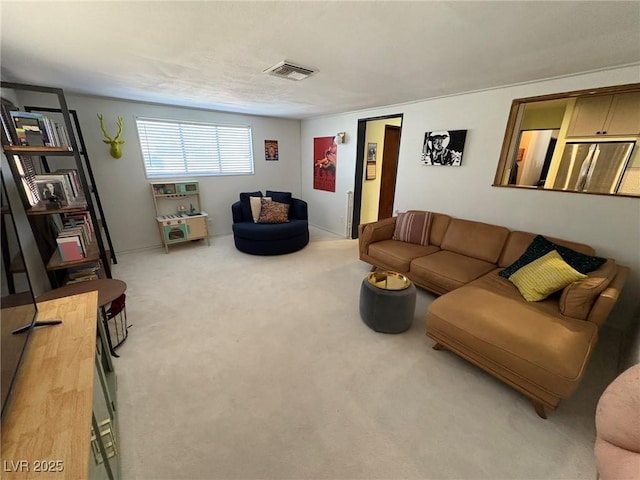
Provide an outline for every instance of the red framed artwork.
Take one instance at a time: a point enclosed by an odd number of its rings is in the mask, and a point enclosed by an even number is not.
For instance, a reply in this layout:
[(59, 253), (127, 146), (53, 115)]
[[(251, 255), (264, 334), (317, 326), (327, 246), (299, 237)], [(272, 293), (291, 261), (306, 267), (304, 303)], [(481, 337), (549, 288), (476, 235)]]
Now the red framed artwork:
[(335, 192), (337, 157), (337, 145), (334, 141), (334, 136), (330, 137), (318, 137), (314, 138), (314, 155), (313, 184), (313, 189)]

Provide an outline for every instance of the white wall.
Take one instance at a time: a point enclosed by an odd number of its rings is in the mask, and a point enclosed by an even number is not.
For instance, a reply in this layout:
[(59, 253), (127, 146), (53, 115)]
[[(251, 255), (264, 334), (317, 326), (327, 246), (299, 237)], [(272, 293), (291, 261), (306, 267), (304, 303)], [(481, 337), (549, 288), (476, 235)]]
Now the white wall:
[[(114, 246), (116, 252), (159, 246), (161, 242), (155, 219), (155, 212), (149, 180), (145, 178), (142, 156), (134, 117), (142, 116), (166, 119), (252, 125), (255, 175), (208, 177), (199, 177), (202, 207), (211, 217), (210, 231), (212, 235), (230, 234), (232, 225), (231, 204), (237, 200), (240, 192), (271, 189), (292, 192), (295, 197), (300, 197), (300, 125), (299, 121), (151, 104), (107, 98), (65, 94), (68, 107), (77, 111), (79, 120)], [(122, 158), (114, 159), (109, 154), (109, 145), (103, 143), (103, 135), (97, 117), (98, 113), (103, 114), (107, 131), (113, 136), (117, 130), (116, 122), (118, 115), (124, 118)], [(33, 93), (19, 93), (21, 105), (58, 107), (55, 96)], [(279, 152), (279, 161), (265, 161), (264, 144), (265, 139), (278, 140)], [(71, 168), (71, 160), (65, 166)]]
[[(640, 199), (496, 187), (492, 186), (512, 99), (576, 90), (639, 82), (640, 67), (634, 66), (449, 97), (307, 120), (302, 122), (302, 196), (309, 202), (310, 222), (335, 233), (344, 234), (344, 192), (354, 188), (357, 119), (404, 113), (394, 210), (423, 209), (445, 213), (458, 217), (503, 225), (511, 229), (524, 230), (586, 243), (593, 246), (600, 255), (609, 256), (633, 270), (623, 293), (624, 312), (631, 311), (638, 303), (637, 297), (640, 286)], [(420, 165), (420, 154), (425, 131), (468, 129), (462, 167), (438, 168)], [(312, 157), (313, 137), (331, 135), (338, 131), (347, 131), (349, 142), (340, 146), (337, 170), (337, 187), (335, 193), (312, 190)]]

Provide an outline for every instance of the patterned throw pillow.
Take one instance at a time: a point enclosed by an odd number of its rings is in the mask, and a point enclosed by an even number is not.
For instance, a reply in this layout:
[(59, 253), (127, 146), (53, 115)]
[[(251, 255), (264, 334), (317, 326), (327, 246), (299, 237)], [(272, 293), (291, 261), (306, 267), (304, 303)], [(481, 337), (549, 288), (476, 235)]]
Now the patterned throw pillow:
[(396, 221), (395, 230), (391, 239), (415, 244), (428, 246), (431, 224), (431, 220), (432, 216), (431, 212), (422, 212), (417, 211), (409, 212), (399, 213)]
[(565, 262), (557, 251), (553, 250), (552, 251), (533, 261), (510, 276), (508, 280), (514, 283), (524, 298), (528, 301), (533, 302), (545, 299), (549, 295), (564, 288), (574, 282), (583, 279), (587, 276), (573, 269), (567, 262)]
[(262, 204), (260, 214), (258, 219), (258, 223), (284, 223), (289, 221), (288, 218), (289, 205), (279, 202), (266, 200), (262, 197), (261, 202)]
[(605, 258), (586, 255), (566, 247), (553, 243), (541, 235), (537, 235), (522, 255), (513, 264), (498, 273), (501, 277), (507, 278), (526, 265), (548, 253), (555, 249), (559, 253), (563, 260), (580, 273), (586, 274), (599, 268), (606, 260)]

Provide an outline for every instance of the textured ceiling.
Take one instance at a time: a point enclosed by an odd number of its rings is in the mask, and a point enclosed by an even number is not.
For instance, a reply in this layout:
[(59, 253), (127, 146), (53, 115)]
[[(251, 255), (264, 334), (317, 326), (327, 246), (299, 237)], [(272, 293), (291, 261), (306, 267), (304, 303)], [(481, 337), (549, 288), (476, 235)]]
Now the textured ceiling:
[[(523, 2), (483, 1), (465, 2), (397, 1), (319, 2), (217, 2), (112, 2), (30, 2), (1, 0), (1, 64), (3, 80), (60, 87), (69, 92), (289, 118), (304, 118), (394, 104), (636, 63), (640, 62), (640, 1)], [(313, 77), (297, 82), (262, 74), (264, 69), (284, 59), (319, 71)]]

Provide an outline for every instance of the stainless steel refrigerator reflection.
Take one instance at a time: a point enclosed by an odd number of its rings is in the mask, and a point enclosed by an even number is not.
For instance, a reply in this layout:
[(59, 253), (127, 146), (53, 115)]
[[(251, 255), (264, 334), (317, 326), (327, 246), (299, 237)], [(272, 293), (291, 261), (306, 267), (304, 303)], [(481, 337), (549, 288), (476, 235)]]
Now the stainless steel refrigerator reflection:
[(616, 193), (636, 142), (604, 142), (602, 143), (566, 143), (554, 184), (554, 188), (595, 193)]

